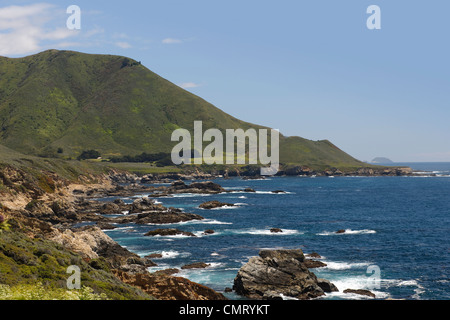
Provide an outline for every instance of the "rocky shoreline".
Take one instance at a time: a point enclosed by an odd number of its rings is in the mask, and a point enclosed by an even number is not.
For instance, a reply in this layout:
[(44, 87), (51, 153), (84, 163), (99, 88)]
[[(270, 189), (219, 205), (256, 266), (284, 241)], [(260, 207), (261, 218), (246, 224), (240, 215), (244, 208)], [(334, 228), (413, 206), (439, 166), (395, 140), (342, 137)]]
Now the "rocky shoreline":
[[(124, 172), (115, 172), (111, 179), (114, 183), (125, 184), (170, 183), (177, 180), (185, 181), (192, 180), (209, 180), (217, 178), (223, 178), (240, 177), (245, 180), (258, 179), (265, 179), (266, 177), (260, 175), (260, 168), (251, 166), (247, 166), (239, 169), (229, 170), (219, 170), (206, 173), (197, 171), (194, 173), (180, 173), (158, 174), (148, 174), (140, 175)], [(323, 170), (316, 170), (306, 166), (295, 166), (279, 170), (275, 176), (292, 176), (315, 177), (346, 176), (414, 176), (419, 175), (409, 167), (363, 167), (356, 169), (347, 171), (336, 168), (330, 168)]]
[[(200, 173), (188, 175), (181, 174), (148, 175), (140, 176), (124, 172), (113, 172), (101, 177), (97, 183), (85, 183), (73, 184), (53, 176), (48, 178), (53, 187), (52, 192), (44, 192), (35, 186), (11, 200), (3, 202), (2, 211), (14, 227), (22, 230), (32, 238), (40, 238), (52, 241), (78, 254), (87, 262), (94, 261), (96, 265), (101, 261), (123, 282), (138, 287), (158, 299), (227, 299), (223, 295), (213, 290), (179, 277), (173, 276), (178, 270), (171, 270), (149, 273), (146, 268), (157, 265), (148, 257), (142, 258), (119, 245), (101, 230), (115, 229), (119, 224), (166, 224), (205, 219), (198, 214), (188, 213), (176, 208), (168, 208), (158, 203), (155, 199), (182, 193), (216, 194), (230, 192), (210, 180), (222, 175), (204, 174)], [(276, 299), (285, 296), (301, 299), (315, 298), (336, 289), (332, 284), (323, 279), (319, 279), (307, 269), (325, 266), (322, 262), (305, 258), (301, 250), (293, 251), (286, 250), (273, 252), (261, 251), (259, 257), (251, 259), (239, 272), (233, 287), (236, 293), (254, 299)], [(157, 229), (145, 235), (148, 236), (181, 234), (187, 236), (196, 236), (176, 229)], [(132, 203), (127, 204), (119, 199), (109, 202), (94, 200), (98, 198), (115, 196), (125, 197), (130, 196), (135, 197)], [(215, 201), (210, 201), (199, 206), (206, 210), (234, 205)], [(394, 169), (385, 175), (409, 175), (414, 174), (408, 170)], [(3, 171), (3, 177), (11, 181), (12, 186), (18, 174), (11, 171), (7, 177)], [(359, 174), (373, 175), (377, 173), (370, 170), (359, 171)], [(348, 289), (348, 292), (371, 295), (354, 289)], [(323, 175), (340, 175), (335, 171), (331, 171)], [(263, 278), (268, 281), (262, 284), (255, 280)], [(300, 171), (313, 177), (313, 171)], [(272, 228), (271, 232), (284, 232), (280, 229)], [(82, 227), (75, 227), (79, 223), (90, 224)], [(204, 234), (212, 234), (214, 230), (205, 230)], [(194, 268), (201, 268), (207, 265), (199, 264)], [(251, 175), (248, 179), (257, 178), (265, 178)], [(245, 189), (244, 192), (256, 192), (252, 189)], [(148, 194), (137, 198), (135, 194)], [(274, 193), (284, 192), (275, 189)], [(261, 284), (267, 289), (262, 291)], [(291, 280), (285, 279), (288, 274)], [(188, 179), (193, 181), (187, 184)], [(160, 183), (165, 185), (153, 185)]]

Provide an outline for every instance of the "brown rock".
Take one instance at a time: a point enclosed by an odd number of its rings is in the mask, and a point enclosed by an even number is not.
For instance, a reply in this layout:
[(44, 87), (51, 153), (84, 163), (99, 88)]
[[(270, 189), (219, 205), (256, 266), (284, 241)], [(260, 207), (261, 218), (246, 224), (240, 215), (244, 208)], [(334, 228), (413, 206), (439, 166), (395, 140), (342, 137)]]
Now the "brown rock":
[(314, 252), (313, 252), (310, 254), (305, 255), (306, 257), (313, 258), (318, 258), (318, 259), (322, 258), (318, 253)]
[(233, 207), (234, 205), (235, 204), (225, 203), (217, 201), (213, 200), (215, 201), (211, 201), (205, 202), (199, 205), (199, 208), (206, 209), (211, 209), (218, 208), (222, 207), (227, 206)]
[(184, 278), (158, 274), (157, 275), (148, 273), (135, 274), (131, 274), (118, 270), (113, 271), (117, 277), (126, 283), (140, 288), (147, 293), (159, 300), (227, 300), (227, 298), (221, 294), (203, 285), (196, 283)]
[(282, 233), (283, 232), (282, 229), (278, 228), (271, 228), (270, 231), (272, 233)]
[(175, 274), (179, 272), (179, 269), (175, 268), (170, 268), (166, 269), (160, 270), (154, 272), (153, 274), (158, 275), (162, 274), (166, 275), (170, 275)]
[(367, 296), (374, 298), (376, 297), (375, 294), (368, 290), (362, 289), (346, 289), (342, 292), (346, 293), (350, 293), (362, 295)]
[(343, 229), (341, 229), (335, 232), (338, 234), (346, 233), (345, 232), (345, 230)]
[(109, 223), (99, 221), (95, 223), (97, 224), (96, 225), (102, 230), (111, 230), (116, 228), (118, 227), (114, 225)]
[(205, 268), (211, 265), (203, 262), (197, 262), (195, 263), (194, 263), (182, 266), (181, 269), (185, 270), (186, 269), (198, 269)]
[(104, 215), (115, 214), (122, 214), (122, 210), (120, 208), (118, 204), (110, 202), (111, 203), (106, 203), (102, 206), (100, 210), (100, 214), (106, 214)]
[(305, 261), (304, 262), (307, 268), (318, 268), (327, 266), (328, 265), (320, 261), (309, 259), (305, 259)]
[(191, 213), (185, 213), (180, 211), (174, 210), (166, 210), (162, 211), (157, 211), (138, 214), (137, 217), (131, 218), (137, 224), (159, 224), (176, 223), (194, 220), (203, 220), (204, 218), (199, 215)]
[(145, 256), (145, 258), (153, 259), (156, 258), (162, 258), (163, 256), (162, 254), (156, 253), (154, 254), (150, 254)]
[(189, 232), (187, 232), (172, 228), (168, 229), (160, 229), (152, 230), (146, 233), (144, 236), (158, 236), (156, 235), (165, 236), (170, 236), (181, 235), (195, 237), (195, 236), (193, 233)]
[(237, 294), (243, 295), (251, 299), (268, 299), (276, 298), (282, 295), (292, 297), (299, 299), (309, 299), (318, 297), (324, 295), (324, 290), (319, 286), (317, 278), (314, 273), (310, 272), (305, 264), (305, 258), (301, 249), (295, 250), (264, 250), (260, 251), (259, 256), (250, 258), (249, 262), (240, 269), (235, 279), (233, 288)]
[(331, 292), (335, 292), (339, 291), (337, 287), (332, 283), (329, 281), (325, 279), (318, 278), (318, 284), (323, 290), (323, 291), (328, 293)]

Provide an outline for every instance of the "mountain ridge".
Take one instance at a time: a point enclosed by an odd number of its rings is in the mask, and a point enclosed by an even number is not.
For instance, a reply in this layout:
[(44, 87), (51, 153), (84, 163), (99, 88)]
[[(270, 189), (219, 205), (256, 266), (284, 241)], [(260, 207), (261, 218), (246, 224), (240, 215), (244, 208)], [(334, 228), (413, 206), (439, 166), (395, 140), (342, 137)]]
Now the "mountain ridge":
[[(240, 120), (228, 114), (199, 97), (179, 87), (148, 69), (139, 62), (127, 57), (112, 55), (89, 54), (72, 51), (60, 51), (52, 49), (33, 55), (21, 58), (0, 57), (0, 144), (27, 155), (74, 158), (84, 150), (93, 149), (99, 150), (105, 157), (124, 155), (135, 155), (145, 152), (170, 152), (174, 144), (170, 139), (173, 129), (184, 128), (192, 132), (194, 121), (202, 120), (204, 128), (232, 129), (267, 128)], [(280, 135), (280, 163), (311, 166), (360, 167), (365, 165), (344, 152), (327, 140), (314, 141), (298, 137), (287, 137)], [(62, 150), (61, 155), (57, 154), (57, 149)]]

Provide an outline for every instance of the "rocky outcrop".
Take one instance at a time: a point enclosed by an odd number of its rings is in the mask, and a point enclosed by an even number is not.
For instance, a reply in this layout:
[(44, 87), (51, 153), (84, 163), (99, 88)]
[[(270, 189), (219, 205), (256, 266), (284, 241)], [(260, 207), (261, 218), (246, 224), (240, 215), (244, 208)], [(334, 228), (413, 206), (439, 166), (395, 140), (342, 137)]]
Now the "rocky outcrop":
[(147, 273), (131, 274), (118, 270), (114, 270), (115, 275), (125, 283), (141, 288), (145, 292), (154, 297), (160, 300), (227, 300), (227, 298), (221, 294), (207, 287), (184, 278), (167, 275), (162, 273), (154, 274)]
[(122, 214), (122, 211), (119, 205), (115, 203), (111, 202), (112, 203), (105, 203), (101, 208), (99, 212), (101, 214), (109, 215)]
[[(176, 208), (167, 208), (160, 204), (156, 204), (154, 200), (147, 197), (143, 197), (134, 200), (132, 204), (115, 203), (119, 201), (103, 204), (97, 201), (91, 200), (84, 200), (77, 205), (78, 212), (73, 221), (95, 221), (99, 223), (120, 224), (132, 223), (141, 224), (157, 224), (176, 223), (194, 220), (200, 220), (205, 219), (201, 216), (196, 214), (188, 213)], [(117, 214), (120, 213), (120, 217), (108, 217), (109, 214)], [(105, 214), (103, 215), (95, 214), (96, 211)], [(127, 215), (122, 215), (123, 211)]]
[(346, 289), (342, 292), (349, 294), (356, 294), (366, 296), (373, 298), (377, 297), (375, 295), (375, 294), (368, 290), (362, 289)]
[(143, 198), (135, 199), (133, 202), (129, 211), (130, 214), (135, 213), (140, 213), (146, 211), (157, 211), (164, 208), (161, 204), (156, 204), (154, 200), (147, 197), (141, 197)]
[(188, 264), (181, 267), (181, 269), (185, 270), (186, 269), (202, 269), (206, 268), (211, 265), (203, 262), (196, 262), (194, 263)]
[(310, 259), (305, 259), (304, 262), (306, 266), (308, 269), (315, 268), (326, 267), (327, 265), (327, 264), (321, 261)]
[(174, 228), (169, 228), (171, 229), (160, 229), (152, 230), (146, 233), (144, 236), (172, 236), (181, 235), (186, 236), (195, 237), (194, 233), (182, 231)]
[[(122, 219), (123, 222), (118, 223), (129, 223), (125, 221), (133, 222), (137, 224), (161, 224), (176, 223), (194, 220), (201, 220), (205, 219), (201, 216), (196, 214), (182, 212), (181, 210), (169, 208), (164, 211), (157, 211), (138, 214), (137, 216), (130, 216)], [(117, 220), (121, 220), (120, 218)]]
[(206, 209), (208, 210), (218, 208), (225, 207), (232, 207), (236, 206), (234, 204), (221, 202), (214, 200), (215, 201), (211, 201), (205, 202), (199, 205), (199, 208)]
[(305, 264), (305, 258), (301, 249), (294, 250), (264, 250), (260, 251), (259, 256), (250, 258), (249, 262), (240, 269), (234, 281), (233, 289), (239, 294), (252, 299), (273, 299), (279, 297), (286, 296), (301, 299), (309, 299), (322, 296), (327, 290), (332, 291), (338, 290), (335, 286), (327, 285), (324, 281), (317, 278), (314, 273), (310, 272)]
[(278, 171), (277, 176), (330, 176), (396, 176), (404, 176), (415, 175), (412, 169), (408, 167), (377, 167), (373, 166), (369, 167), (361, 167), (353, 171), (344, 171), (338, 168), (328, 168), (324, 170), (315, 170), (305, 166), (296, 166), (292, 167), (288, 167), (284, 168)]
[(66, 248), (79, 254), (86, 260), (96, 259), (100, 257), (104, 258), (110, 263), (111, 267), (132, 272), (144, 272), (147, 267), (156, 265), (151, 260), (147, 259), (143, 259), (121, 246), (98, 228), (90, 226), (78, 229), (67, 229), (61, 232), (54, 233), (50, 239), (55, 242), (62, 245)]
[(172, 186), (166, 187), (161, 187), (155, 190), (155, 192), (150, 196), (155, 197), (167, 196), (171, 194), (187, 193), (204, 194), (218, 194), (227, 191), (219, 185), (210, 181), (197, 182), (193, 182), (187, 186), (182, 180), (177, 180), (170, 185)]

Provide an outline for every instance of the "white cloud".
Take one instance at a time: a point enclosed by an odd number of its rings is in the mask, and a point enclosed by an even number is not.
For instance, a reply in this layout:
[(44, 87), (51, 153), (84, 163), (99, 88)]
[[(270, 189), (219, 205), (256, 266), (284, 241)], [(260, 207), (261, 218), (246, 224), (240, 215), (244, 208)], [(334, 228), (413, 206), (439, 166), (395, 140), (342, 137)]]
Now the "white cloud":
[(123, 49), (127, 49), (133, 47), (127, 42), (116, 42), (115, 45)]
[(0, 55), (20, 55), (38, 51), (43, 49), (42, 41), (47, 41), (64, 40), (79, 33), (76, 31), (71, 31), (64, 27), (52, 28), (45, 27), (54, 17), (54, 6), (46, 3), (20, 6), (14, 5), (6, 7), (0, 8)]
[(173, 38), (165, 38), (167, 39), (163, 39), (162, 42), (164, 44), (179, 44), (183, 42), (182, 40)]
[(113, 34), (113, 38), (120, 39), (129, 39), (129, 37), (126, 33), (122, 32), (123, 33), (117, 33), (117, 32)]
[(193, 82), (185, 82), (187, 83), (183, 83), (179, 84), (180, 87), (184, 89), (195, 88), (202, 86), (199, 84), (197, 84)]
[(84, 37), (88, 38), (93, 36), (95, 35), (102, 34), (106, 31), (104, 29), (99, 27), (95, 27), (95, 28), (88, 31), (83, 34)]

